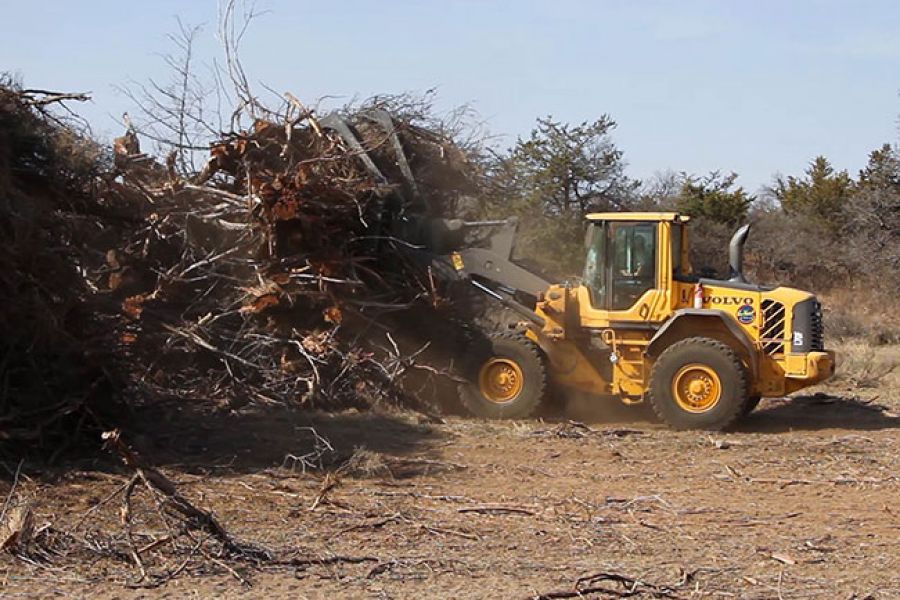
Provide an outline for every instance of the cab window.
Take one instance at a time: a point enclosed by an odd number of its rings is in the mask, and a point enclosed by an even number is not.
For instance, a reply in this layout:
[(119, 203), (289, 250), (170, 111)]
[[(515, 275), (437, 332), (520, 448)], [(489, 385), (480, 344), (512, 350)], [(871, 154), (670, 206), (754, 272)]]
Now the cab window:
[(671, 228), (672, 247), (671, 251), (673, 270), (673, 276), (676, 278), (682, 275), (682, 267), (681, 263), (682, 253), (682, 234), (683, 226), (676, 223), (672, 223)]
[(688, 233), (684, 224), (672, 223), (671, 228), (672, 247), (671, 252), (673, 268), (673, 279), (677, 281), (688, 282), (693, 282), (698, 279), (692, 275), (692, 270), (687, 251), (687, 237)]
[(607, 304), (606, 292), (607, 288), (606, 284), (608, 272), (606, 265), (606, 227), (604, 223), (592, 223), (589, 229), (587, 241), (587, 254), (583, 278), (584, 284), (590, 291), (592, 305), (596, 308), (606, 308)]
[(630, 223), (610, 223), (610, 249), (612, 258), (610, 306), (610, 310), (624, 310), (632, 307), (643, 294), (656, 286), (656, 223)]
[(596, 309), (623, 310), (631, 308), (643, 294), (656, 286), (656, 223), (607, 222), (592, 224), (588, 237), (586, 262), (584, 274), (584, 283), (590, 291), (592, 304)]

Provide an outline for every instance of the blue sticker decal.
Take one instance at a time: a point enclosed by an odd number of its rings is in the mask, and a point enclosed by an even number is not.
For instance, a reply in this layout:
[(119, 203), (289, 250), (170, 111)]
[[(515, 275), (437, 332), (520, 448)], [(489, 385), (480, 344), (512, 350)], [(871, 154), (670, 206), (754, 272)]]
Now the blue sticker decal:
[(753, 323), (756, 315), (755, 310), (752, 305), (743, 305), (738, 309), (737, 314), (737, 318), (740, 323), (747, 325)]

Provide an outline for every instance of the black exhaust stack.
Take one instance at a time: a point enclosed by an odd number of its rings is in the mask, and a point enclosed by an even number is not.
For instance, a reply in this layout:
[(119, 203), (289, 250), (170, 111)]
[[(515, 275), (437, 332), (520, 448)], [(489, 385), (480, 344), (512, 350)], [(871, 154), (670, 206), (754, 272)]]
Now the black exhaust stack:
[(743, 260), (743, 247), (750, 229), (750, 224), (745, 224), (738, 229), (733, 236), (729, 244), (729, 281), (733, 282), (746, 283), (742, 270)]

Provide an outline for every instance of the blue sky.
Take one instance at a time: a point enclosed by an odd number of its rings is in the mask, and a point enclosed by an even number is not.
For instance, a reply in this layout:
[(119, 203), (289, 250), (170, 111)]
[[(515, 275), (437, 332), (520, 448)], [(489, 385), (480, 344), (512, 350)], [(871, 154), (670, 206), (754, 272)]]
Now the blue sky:
[[(470, 102), (503, 146), (529, 131), (536, 117), (548, 114), (566, 121), (590, 120), (608, 112), (619, 124), (613, 138), (624, 152), (632, 176), (642, 178), (670, 169), (699, 173), (737, 170), (741, 183), (752, 191), (770, 182), (774, 173), (799, 174), (816, 154), (824, 154), (839, 168), (859, 170), (871, 149), (898, 139), (897, 118), (900, 111), (900, 5), (895, 1), (611, 1), (535, 1), (445, 0), (441, 2), (259, 0), (256, 7), (268, 11), (253, 24), (244, 44), (243, 61), (252, 79), (311, 102), (325, 96), (337, 96), (325, 104), (381, 93), (421, 91), (437, 86), (442, 109)], [(93, 103), (79, 108), (103, 137), (119, 133), (114, 118), (129, 108), (129, 101), (114, 88), (130, 79), (164, 78), (166, 73), (159, 54), (169, 49), (166, 34), (174, 31), (176, 14), (188, 23), (204, 25), (199, 49), (208, 64), (219, 51), (215, 36), (218, 5), (214, 0), (176, 1), (3, 1), (0, 29), (0, 69), (18, 72), (28, 86), (93, 92)]]

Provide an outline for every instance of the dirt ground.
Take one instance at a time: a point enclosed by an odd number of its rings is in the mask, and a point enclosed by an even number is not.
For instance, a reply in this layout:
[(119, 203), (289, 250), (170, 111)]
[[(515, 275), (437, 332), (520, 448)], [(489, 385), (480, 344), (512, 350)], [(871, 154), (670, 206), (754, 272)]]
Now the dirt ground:
[[(213, 510), (220, 522), (237, 538), (292, 557), (292, 563), (251, 564), (187, 558), (177, 576), (156, 589), (136, 589), (138, 570), (126, 559), (62, 555), (47, 561), (28, 561), (6, 555), (0, 559), (0, 597), (180, 598), (184, 597), (399, 598), (487, 598), (574, 597), (578, 578), (606, 573), (578, 588), (608, 589), (584, 597), (749, 598), (900, 598), (900, 397), (896, 374), (872, 374), (863, 366), (826, 388), (793, 399), (767, 400), (735, 431), (725, 433), (673, 432), (652, 421), (641, 408), (596, 411), (604, 420), (575, 411), (584, 420), (551, 419), (516, 422), (486, 422), (456, 417), (435, 424), (418, 415), (344, 413), (333, 415), (284, 412), (222, 416), (201, 421), (182, 413), (155, 414), (158, 436), (132, 432), (133, 443), (196, 505)], [(100, 458), (73, 466), (26, 470), (18, 488), (33, 497), (35, 521), (91, 539), (92, 531), (121, 529), (121, 501), (102, 502), (128, 479), (128, 472), (113, 461)], [(145, 553), (149, 569), (173, 571), (181, 560), (164, 562), (164, 544)], [(135, 526), (135, 535), (158, 540), (149, 521)]]

